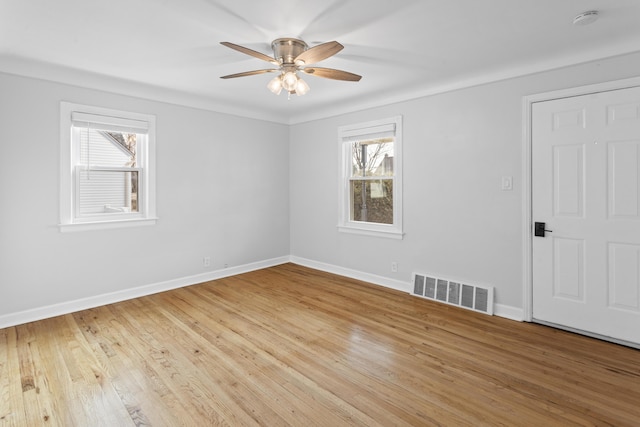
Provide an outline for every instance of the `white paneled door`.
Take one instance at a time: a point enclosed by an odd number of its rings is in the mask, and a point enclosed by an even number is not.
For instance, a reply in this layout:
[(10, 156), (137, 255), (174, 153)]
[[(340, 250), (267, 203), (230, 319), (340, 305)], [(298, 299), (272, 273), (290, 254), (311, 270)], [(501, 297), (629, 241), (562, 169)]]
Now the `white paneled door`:
[(640, 88), (631, 88), (534, 103), (532, 107), (532, 218), (536, 223), (533, 241), (533, 319), (633, 343), (640, 344)]

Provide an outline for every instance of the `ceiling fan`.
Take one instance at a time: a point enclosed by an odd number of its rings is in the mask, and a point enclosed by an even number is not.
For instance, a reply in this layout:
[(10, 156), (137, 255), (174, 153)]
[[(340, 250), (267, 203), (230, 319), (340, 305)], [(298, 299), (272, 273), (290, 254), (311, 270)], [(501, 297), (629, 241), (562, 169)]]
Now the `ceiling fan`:
[(267, 86), (271, 92), (277, 95), (284, 89), (288, 92), (289, 98), (292, 94), (305, 95), (310, 89), (307, 83), (298, 76), (297, 71), (307, 74), (330, 79), (348, 81), (359, 81), (361, 76), (348, 72), (335, 69), (310, 66), (334, 55), (345, 47), (336, 41), (327, 42), (310, 48), (304, 41), (293, 38), (280, 38), (272, 41), (273, 57), (267, 55), (245, 47), (228, 42), (221, 42), (222, 45), (270, 63), (278, 68), (254, 70), (223, 76), (222, 79), (236, 78), (267, 73), (278, 72), (278, 76), (271, 80)]

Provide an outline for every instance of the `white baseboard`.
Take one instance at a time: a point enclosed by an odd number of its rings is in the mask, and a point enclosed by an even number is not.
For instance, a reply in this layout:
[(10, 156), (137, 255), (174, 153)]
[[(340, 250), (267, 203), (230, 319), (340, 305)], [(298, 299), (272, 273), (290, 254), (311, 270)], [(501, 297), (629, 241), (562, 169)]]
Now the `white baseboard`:
[(319, 262), (299, 257), (291, 256), (290, 261), (296, 264), (315, 269), (363, 281), (401, 291), (406, 292), (410, 292), (411, 288), (411, 284), (407, 282), (392, 279), (385, 277), (359, 271), (333, 265)]
[(524, 310), (521, 308), (500, 304), (494, 304), (494, 315), (498, 316), (512, 320), (521, 322), (524, 321)]
[(204, 273), (124, 290), (52, 305), (4, 315), (0, 317), (0, 328), (13, 326), (75, 312), (87, 309), (110, 304), (196, 284), (283, 264), (289, 262), (289, 256), (281, 257)]
[[(290, 262), (315, 269), (367, 282), (389, 288), (405, 292), (410, 293), (413, 285), (409, 282), (405, 282), (350, 269), (293, 256), (290, 256)], [(516, 321), (523, 321), (524, 317), (523, 309), (501, 304), (494, 304), (494, 315)]]
[[(119, 291), (23, 311), (7, 314), (0, 316), (0, 328), (9, 327), (110, 304), (196, 284), (249, 272), (290, 262), (307, 267), (363, 281), (407, 293), (411, 292), (411, 283), (320, 262), (293, 256), (286, 256), (204, 273)], [(522, 322), (524, 314), (523, 309), (495, 303), (494, 315)]]

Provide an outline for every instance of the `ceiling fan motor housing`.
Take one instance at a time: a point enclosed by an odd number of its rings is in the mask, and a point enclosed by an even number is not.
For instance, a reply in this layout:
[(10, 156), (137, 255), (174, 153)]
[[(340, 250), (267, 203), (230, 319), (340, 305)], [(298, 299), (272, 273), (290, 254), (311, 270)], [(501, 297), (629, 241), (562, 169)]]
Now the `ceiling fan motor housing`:
[(308, 49), (308, 45), (302, 40), (291, 38), (280, 38), (273, 41), (271, 45), (274, 53), (274, 58), (282, 64), (293, 65), (295, 58)]

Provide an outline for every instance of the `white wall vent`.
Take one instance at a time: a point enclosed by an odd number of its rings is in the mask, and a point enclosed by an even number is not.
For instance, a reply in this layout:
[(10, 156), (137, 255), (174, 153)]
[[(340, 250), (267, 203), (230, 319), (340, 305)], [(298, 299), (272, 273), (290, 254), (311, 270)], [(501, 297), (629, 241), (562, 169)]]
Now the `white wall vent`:
[(429, 274), (413, 273), (413, 287), (412, 294), (421, 297), (483, 313), (493, 316), (493, 295), (494, 289), (490, 286), (484, 286), (472, 285), (452, 280), (441, 278)]

